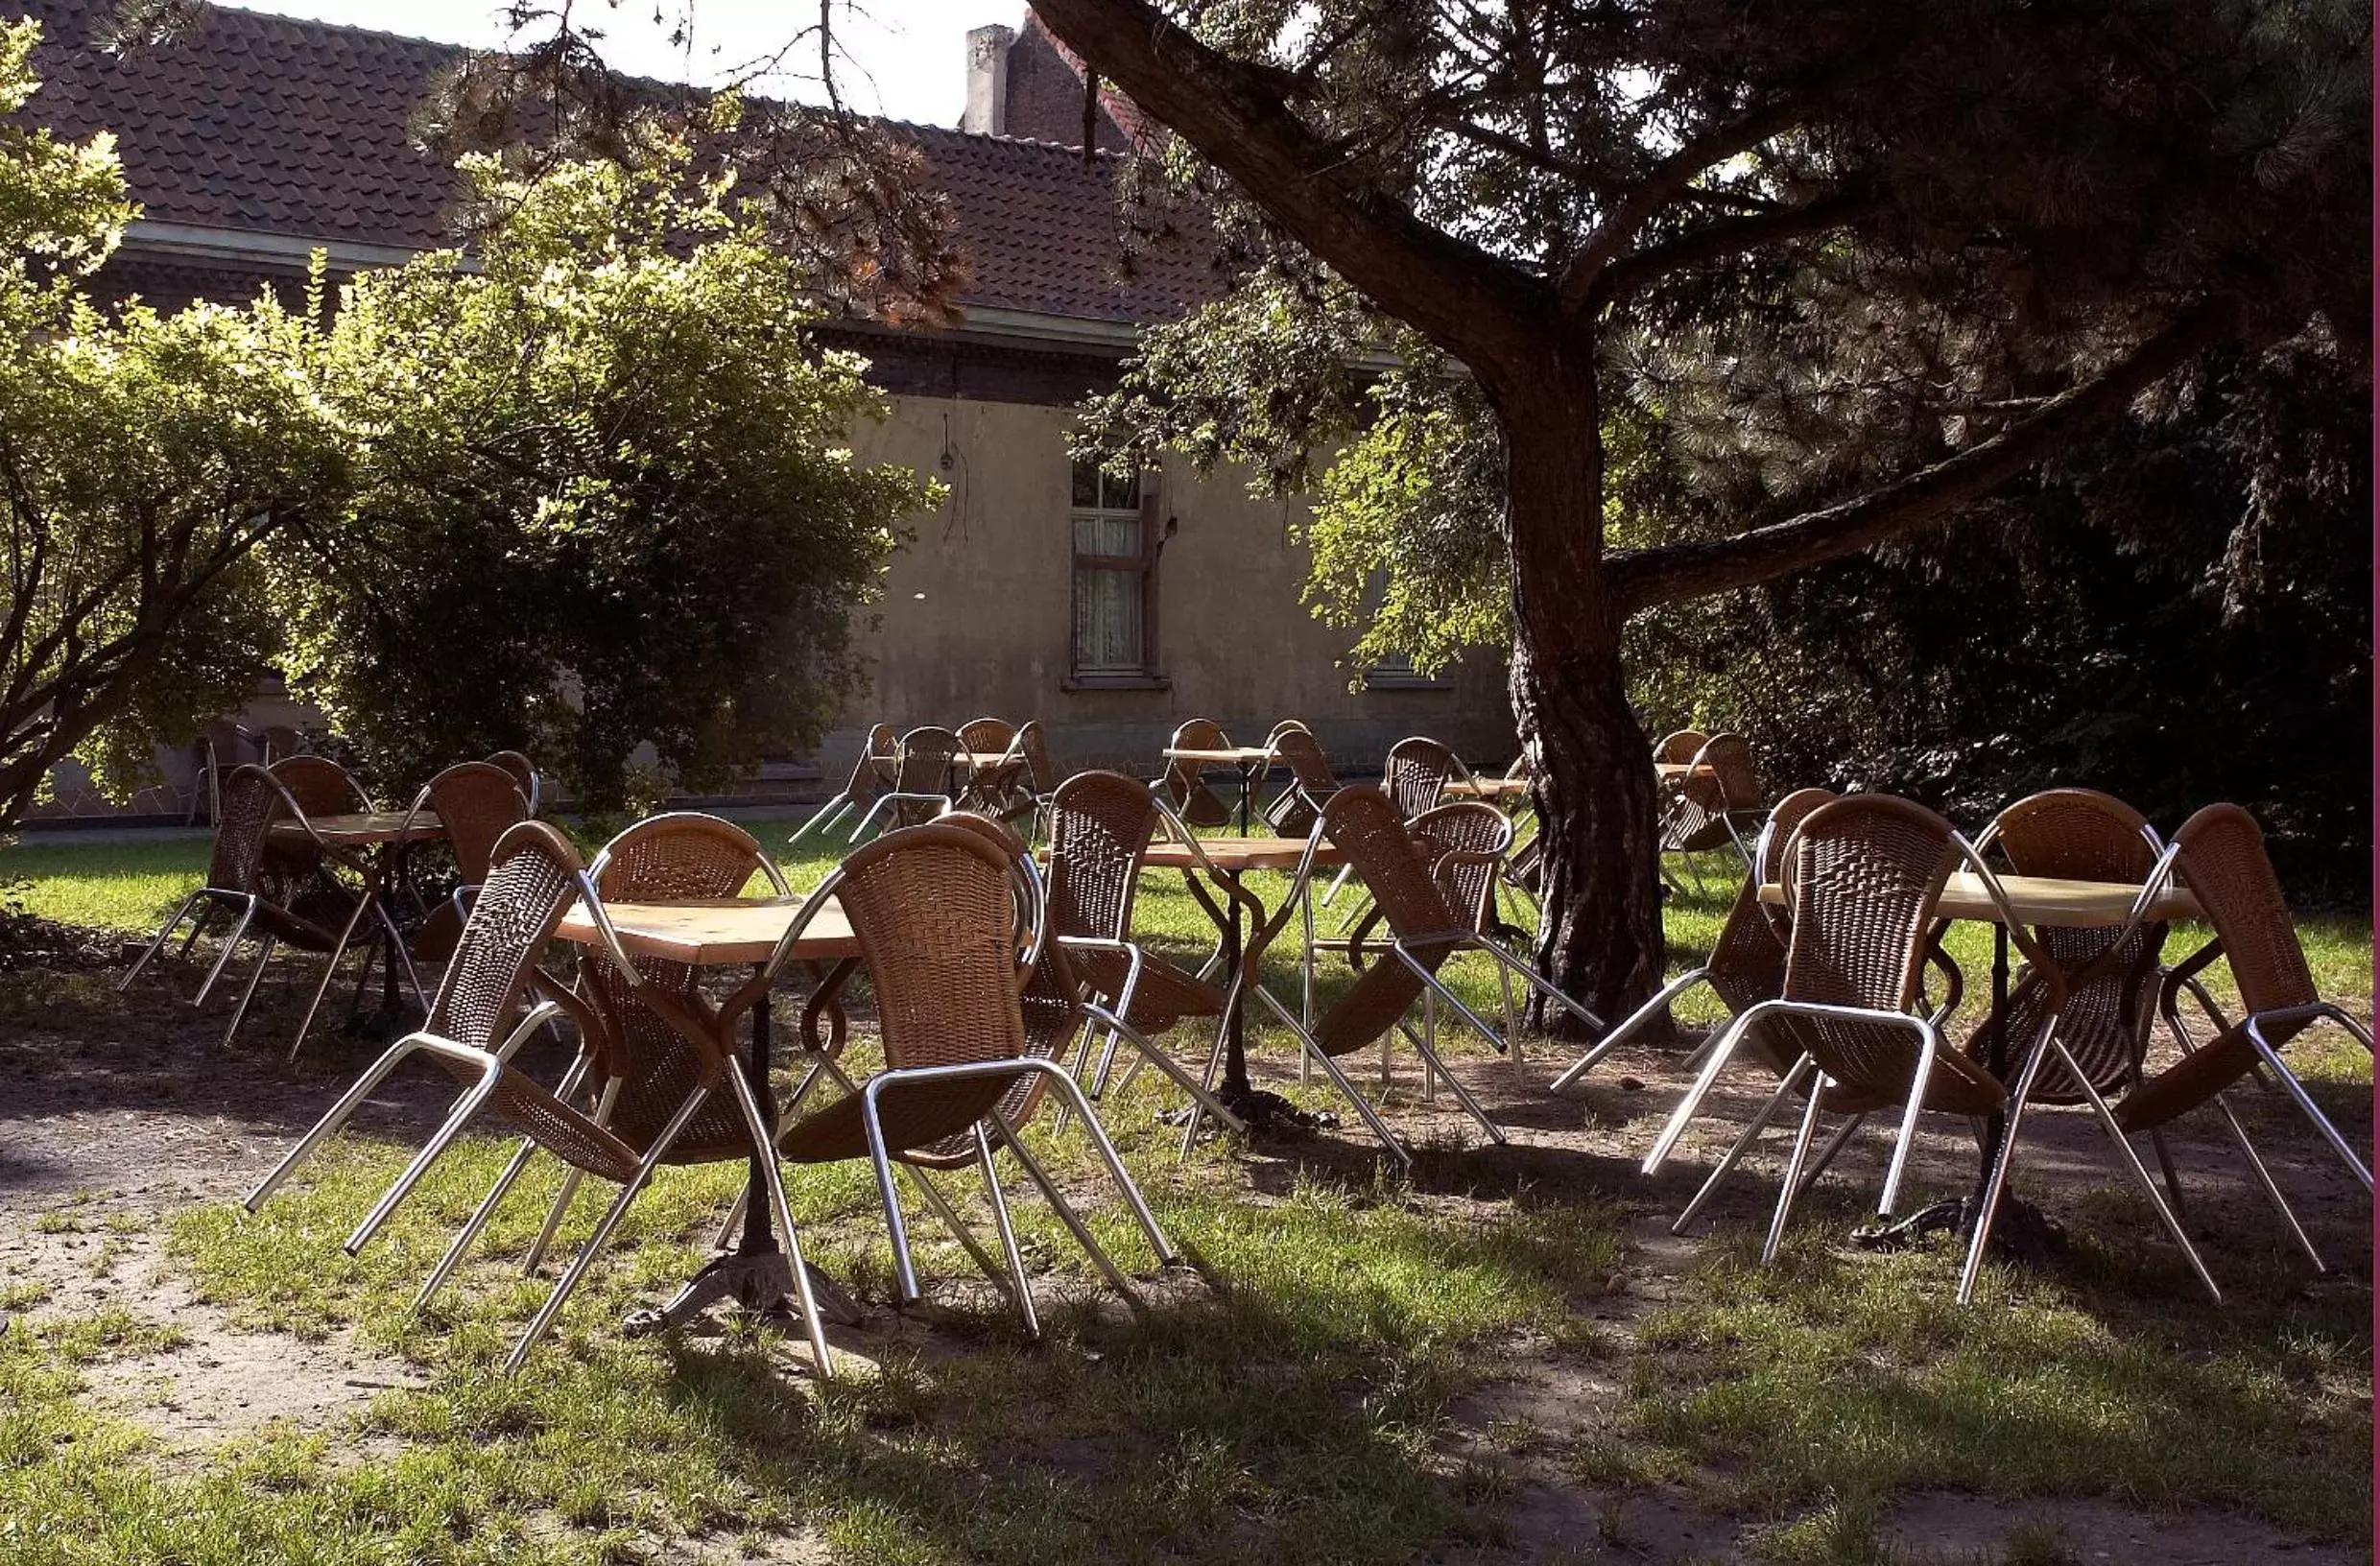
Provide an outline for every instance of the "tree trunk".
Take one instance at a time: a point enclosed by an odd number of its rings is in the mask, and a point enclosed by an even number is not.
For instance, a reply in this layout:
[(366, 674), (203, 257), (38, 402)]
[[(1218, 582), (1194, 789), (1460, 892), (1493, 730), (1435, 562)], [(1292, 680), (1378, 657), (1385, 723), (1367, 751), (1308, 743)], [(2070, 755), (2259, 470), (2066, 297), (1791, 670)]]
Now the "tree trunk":
[[(1506, 442), (1513, 626), (1511, 693), (1543, 828), (1541, 970), (1609, 1026), (1658, 988), (1665, 962), (1657, 868), (1657, 804), (1650, 742), (1627, 702), (1620, 658), (1621, 615), (1608, 591), (1602, 552), (1602, 456), (1591, 343), (1577, 341), (1556, 347), (1526, 375), (1482, 385), (1499, 416)], [(1564, 1034), (1582, 1031), (1565, 1010), (1546, 1008), (1541, 1000), (1532, 1001), (1532, 1020)]]

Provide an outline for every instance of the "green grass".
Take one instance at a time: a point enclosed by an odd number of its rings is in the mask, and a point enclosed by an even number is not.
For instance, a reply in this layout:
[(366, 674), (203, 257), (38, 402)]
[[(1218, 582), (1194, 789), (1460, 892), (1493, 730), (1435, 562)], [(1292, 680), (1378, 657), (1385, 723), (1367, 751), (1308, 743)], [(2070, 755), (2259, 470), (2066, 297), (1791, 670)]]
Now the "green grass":
[[(402, 1160), (400, 1149), (345, 1141), (254, 1222), (210, 1206), (174, 1223), (173, 1251), (203, 1292), (248, 1324), (315, 1337), (344, 1327), (428, 1370), (427, 1387), (381, 1393), (353, 1430), (324, 1436), (276, 1431), (190, 1472), (152, 1460), (136, 1432), (75, 1404), (73, 1364), (11, 1338), (11, 1406), (0, 1417), (0, 1516), (33, 1518), (31, 1535), (0, 1536), (0, 1559), (48, 1560), (598, 1561), (638, 1557), (668, 1540), (812, 1530), (853, 1561), (1201, 1559), (1253, 1553), (1277, 1561), (1394, 1561), (1489, 1536), (1492, 1520), (1434, 1458), (1453, 1395), (1487, 1374), (1501, 1341), (1556, 1326), (1600, 1291), (1621, 1256), (1614, 1211), (1599, 1204), (1514, 1205), (1488, 1226), (1435, 1219), (1385, 1191), (1307, 1181), (1270, 1202), (1221, 1188), (1202, 1168), (1178, 1177), (1159, 1136), (1136, 1158), (1171, 1229), (1214, 1281), (1175, 1283), (1138, 1319), (1102, 1301), (1090, 1272), (1038, 1205), (1022, 1209), (1027, 1254), (1044, 1259), (1050, 1343), (1027, 1348), (1001, 1304), (954, 1305), (927, 1341), (878, 1341), (882, 1366), (823, 1388), (782, 1368), (773, 1336), (623, 1341), (611, 1323), (690, 1269), (737, 1172), (670, 1172), (523, 1375), (507, 1382), (491, 1369), (545, 1290), (504, 1264), (521, 1254), (552, 1185), (515, 1198), (469, 1272), (419, 1317), (406, 1309), (413, 1285), (502, 1157), (495, 1142), (466, 1144), (359, 1262), (342, 1257), (335, 1239)], [(823, 1171), (797, 1182), (811, 1254), (864, 1289), (881, 1289), (891, 1266), (870, 1195), (854, 1172)], [(1129, 1265), (1147, 1266), (1145, 1246), (1103, 1208), (1102, 1236)], [(403, 1458), (358, 1467), (336, 1459), (353, 1441), (400, 1444)], [(926, 1246), (928, 1277), (964, 1270), (956, 1249)], [(1081, 1168), (1086, 1149), (1073, 1136), (1057, 1145), (1061, 1164)]]
[(2295, 1288), (2300, 1270), (2261, 1256), (2215, 1255), (2228, 1293), (2222, 1311), (2208, 1311), (2169, 1251), (2134, 1244), (2146, 1213), (2133, 1203), (2122, 1222), (2092, 1226), (2055, 1279), (1993, 1268), (1973, 1308), (1957, 1307), (1942, 1279), (1956, 1260), (1946, 1251), (1846, 1256), (1815, 1237), (1837, 1224), (1813, 1217), (1772, 1267), (1761, 1268), (1753, 1236), (1714, 1238), (1687, 1300), (1656, 1310), (1640, 1324), (1645, 1354), (1630, 1366), (1634, 1433), (1676, 1465), (1720, 1465), (1744, 1506), (1784, 1509), (1827, 1495), (1856, 1513), (1901, 1490), (1946, 1488), (2007, 1496), (2112, 1495), (2148, 1507), (2238, 1507), (2312, 1533), (2355, 1538), (2369, 1530), (2370, 1345), (2368, 1294), (2338, 1290), (2311, 1295)]

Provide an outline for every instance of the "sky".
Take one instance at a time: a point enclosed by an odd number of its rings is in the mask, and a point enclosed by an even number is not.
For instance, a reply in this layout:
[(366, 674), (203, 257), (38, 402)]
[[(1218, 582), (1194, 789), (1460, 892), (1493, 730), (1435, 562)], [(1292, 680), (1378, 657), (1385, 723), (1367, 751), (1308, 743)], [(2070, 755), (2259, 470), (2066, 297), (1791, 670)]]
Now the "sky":
[[(841, 83), (850, 107), (916, 123), (955, 126), (964, 103), (964, 33), (990, 22), (1019, 25), (1025, 0), (864, 0), (856, 15), (839, 12), (838, 40), (849, 57)], [(638, 76), (708, 83), (773, 51), (819, 12), (809, 0), (576, 0), (573, 18), (583, 27), (606, 32), (605, 53), (614, 66)], [(500, 0), (221, 0), (247, 9), (351, 25), (483, 48), (502, 47), (507, 38)], [(796, 98), (816, 98), (815, 83), (780, 78), (755, 83), (755, 89)], [(693, 27), (692, 53), (668, 42), (672, 24), (690, 13)], [(801, 64), (815, 76), (814, 51)], [(669, 20), (656, 25), (656, 10)]]

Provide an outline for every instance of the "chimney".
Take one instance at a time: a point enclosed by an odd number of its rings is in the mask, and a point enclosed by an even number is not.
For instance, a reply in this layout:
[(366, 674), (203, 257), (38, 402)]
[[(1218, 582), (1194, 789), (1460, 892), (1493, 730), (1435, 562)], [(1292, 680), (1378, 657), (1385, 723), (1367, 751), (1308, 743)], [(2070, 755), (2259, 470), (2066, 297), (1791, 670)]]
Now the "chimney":
[(965, 103), (960, 126), (962, 130), (997, 135), (1006, 134), (1008, 52), (1016, 36), (1014, 30), (1005, 25), (993, 24), (970, 30), (966, 36)]

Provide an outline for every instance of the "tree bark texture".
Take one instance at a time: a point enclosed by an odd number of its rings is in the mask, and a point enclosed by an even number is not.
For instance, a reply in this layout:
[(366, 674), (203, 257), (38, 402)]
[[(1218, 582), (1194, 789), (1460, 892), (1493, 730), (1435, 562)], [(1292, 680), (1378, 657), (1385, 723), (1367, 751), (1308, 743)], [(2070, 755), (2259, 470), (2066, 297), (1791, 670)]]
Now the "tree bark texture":
[[(1650, 742), (1627, 700), (1620, 652), (1621, 616), (1607, 592), (1601, 550), (1603, 473), (1591, 345), (1582, 334), (1541, 358), (1534, 373), (1485, 385), (1502, 425), (1506, 447), (1513, 635), (1510, 689), (1542, 826), (1540, 970), (1609, 1025), (1660, 985), (1665, 961), (1657, 870), (1657, 802)], [(1577, 1032), (1575, 1018), (1535, 998), (1531, 1020), (1563, 1033)]]

